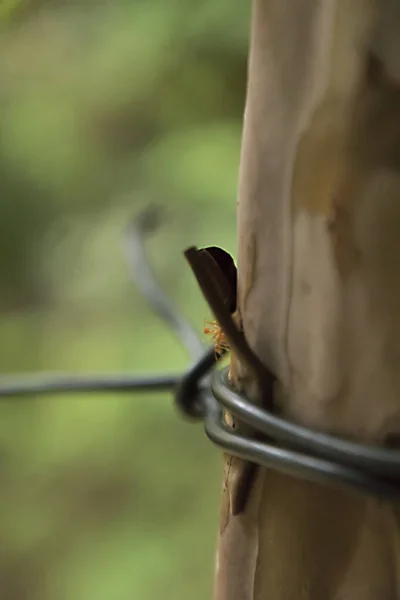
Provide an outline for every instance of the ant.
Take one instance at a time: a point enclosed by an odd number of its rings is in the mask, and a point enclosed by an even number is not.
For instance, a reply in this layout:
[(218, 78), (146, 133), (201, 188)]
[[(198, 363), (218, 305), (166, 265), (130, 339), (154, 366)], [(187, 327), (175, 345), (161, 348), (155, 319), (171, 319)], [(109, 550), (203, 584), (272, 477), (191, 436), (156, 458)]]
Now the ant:
[(216, 357), (219, 357), (230, 349), (229, 344), (224, 333), (221, 328), (217, 321), (210, 321), (206, 320), (205, 325), (203, 331), (205, 335), (210, 336), (214, 344)]

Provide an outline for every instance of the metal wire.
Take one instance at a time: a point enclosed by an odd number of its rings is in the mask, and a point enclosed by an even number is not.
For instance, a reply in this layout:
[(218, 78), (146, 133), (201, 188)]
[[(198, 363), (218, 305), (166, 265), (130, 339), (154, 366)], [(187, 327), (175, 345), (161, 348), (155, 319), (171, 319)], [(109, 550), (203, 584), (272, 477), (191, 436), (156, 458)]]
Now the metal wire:
[[(295, 424), (274, 415), (269, 411), (255, 406), (229, 386), (226, 371), (215, 371), (210, 389), (204, 399), (207, 409), (203, 412), (208, 416), (205, 420), (205, 430), (211, 440), (226, 451), (266, 467), (272, 468), (299, 478), (353, 488), (393, 502), (400, 501), (400, 452), (351, 442), (337, 437), (323, 434)], [(237, 435), (223, 423), (221, 413), (222, 406), (242, 421), (254, 427), (255, 435), (251, 437)], [(255, 440), (257, 434), (266, 434), (271, 442)]]
[[(174, 390), (182, 378), (182, 374), (163, 373), (146, 375), (112, 373), (108, 374), (94, 374), (43, 373), (37, 374), (6, 375), (0, 377), (0, 398), (13, 397), (24, 397), (42, 395), (85, 393), (97, 393), (162, 392)], [(129, 224), (125, 241), (125, 252), (132, 280), (153, 310), (173, 331), (194, 361), (204, 354), (204, 347), (194, 328), (176, 309), (157, 280), (156, 274), (149, 261), (145, 247), (146, 238), (156, 231), (162, 222), (163, 212), (160, 207), (151, 205), (139, 213)], [(214, 356), (212, 362), (216, 362)]]
[[(158, 283), (148, 261), (144, 246), (144, 235), (154, 230), (159, 214), (151, 208), (139, 216), (131, 225), (127, 245), (132, 277), (157, 314), (173, 329), (194, 360), (193, 364), (183, 375), (173, 374), (161, 374), (140, 376), (127, 374), (95, 375), (44, 375), (7, 377), (0, 380), (0, 397), (71, 393), (76, 392), (119, 392), (174, 391), (176, 405), (182, 414), (193, 419), (203, 421), (206, 434), (213, 443), (224, 451), (248, 461), (289, 474), (294, 477), (357, 490), (391, 502), (398, 502), (400, 498), (400, 452), (369, 445), (354, 443), (335, 436), (324, 434), (295, 424), (251, 403), (246, 397), (232, 389), (227, 379), (227, 370), (215, 369), (216, 360), (214, 348), (205, 350), (193, 328), (175, 309)], [(255, 431), (252, 435), (244, 435), (228, 427), (223, 418), (223, 411), (228, 411)]]
[(169, 391), (177, 385), (181, 378), (181, 374), (155, 374), (138, 376), (113, 373), (114, 374), (90, 375), (75, 375), (46, 373), (38, 375), (24, 375), (16, 377), (8, 376), (2, 376), (0, 386), (0, 398), (9, 397), (19, 397), (37, 395), (69, 394), (82, 392), (89, 393), (109, 393), (116, 392), (120, 393), (145, 392), (162, 392)]
[(158, 283), (156, 275), (148, 259), (145, 244), (145, 237), (156, 231), (162, 221), (163, 212), (161, 208), (156, 206), (149, 206), (132, 220), (128, 229), (126, 239), (126, 257), (130, 270), (131, 278), (155, 313), (163, 320), (176, 335), (188, 352), (193, 362), (203, 354), (204, 346), (196, 332), (189, 322), (178, 312), (173, 303), (169, 300), (163, 287)]
[[(262, 466), (276, 470), (301, 479), (358, 490), (387, 501), (396, 502), (400, 501), (400, 452), (351, 442), (338, 437), (324, 434), (292, 423), (262, 408), (256, 406), (232, 388), (227, 380), (227, 370), (214, 370), (210, 384), (206, 385), (197, 379), (195, 369), (191, 368), (183, 378), (176, 394), (181, 409), (188, 405), (187, 414), (192, 417), (196, 415), (204, 420), (205, 432), (211, 441), (226, 452)], [(223, 418), (223, 410), (227, 410), (242, 422), (251, 426), (255, 430), (252, 436), (240, 434), (226, 425)], [(182, 401), (184, 390), (191, 390), (191, 403), (197, 407), (194, 412), (189, 400)], [(264, 435), (264, 440), (260, 440), (260, 435)]]

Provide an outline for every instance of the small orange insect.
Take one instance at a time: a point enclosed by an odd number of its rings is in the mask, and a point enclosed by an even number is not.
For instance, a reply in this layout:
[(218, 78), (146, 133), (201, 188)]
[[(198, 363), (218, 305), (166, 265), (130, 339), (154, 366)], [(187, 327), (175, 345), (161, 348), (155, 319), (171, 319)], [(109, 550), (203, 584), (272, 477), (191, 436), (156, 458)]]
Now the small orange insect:
[(225, 335), (217, 321), (210, 321), (206, 320), (205, 325), (203, 331), (205, 335), (210, 336), (214, 344), (215, 349), (215, 353), (218, 357), (225, 352), (229, 351), (229, 344), (225, 336)]

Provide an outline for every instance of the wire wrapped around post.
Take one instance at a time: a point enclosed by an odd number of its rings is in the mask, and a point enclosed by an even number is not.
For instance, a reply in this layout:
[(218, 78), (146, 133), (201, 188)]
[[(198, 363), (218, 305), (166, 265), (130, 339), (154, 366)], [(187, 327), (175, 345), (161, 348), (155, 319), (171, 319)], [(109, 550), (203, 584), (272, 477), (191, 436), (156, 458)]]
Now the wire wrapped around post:
[[(214, 348), (205, 349), (193, 328), (176, 310), (157, 281), (147, 258), (144, 245), (144, 236), (155, 229), (158, 219), (158, 212), (152, 207), (143, 213), (130, 225), (127, 247), (135, 282), (152, 307), (175, 332), (194, 361), (185, 373), (139, 375), (135, 374), (84, 375), (60, 374), (39, 374), (12, 376), (3, 376), (0, 380), (0, 397), (34, 396), (47, 394), (102, 393), (173, 392), (176, 406), (180, 414), (195, 421), (203, 421), (206, 435), (220, 449), (254, 464), (284, 472), (295, 477), (358, 490), (390, 502), (400, 502), (400, 451), (356, 443), (297, 425), (275, 414), (272, 403), (267, 407), (256, 406), (230, 386), (226, 369), (217, 369), (217, 359)], [(244, 435), (228, 427), (222, 417), (225, 410), (253, 429), (254, 435)], [(229, 323), (225, 322), (234, 338), (234, 342), (245, 355), (249, 352), (230, 327)], [(265, 369), (263, 375), (270, 384), (274, 377)]]

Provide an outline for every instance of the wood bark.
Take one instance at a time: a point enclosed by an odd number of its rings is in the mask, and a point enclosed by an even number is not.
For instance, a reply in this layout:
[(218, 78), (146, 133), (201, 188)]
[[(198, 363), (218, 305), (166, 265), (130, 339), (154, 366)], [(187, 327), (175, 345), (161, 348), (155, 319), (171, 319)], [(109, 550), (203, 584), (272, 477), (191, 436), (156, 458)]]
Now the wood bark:
[[(400, 55), (400, 11), (395, 1), (359, 0), (254, 0), (239, 188), (238, 221), (239, 307), (247, 340), (260, 358), (274, 370), (281, 382), (285, 414), (296, 422), (354, 439), (382, 444), (400, 432)], [(230, 512), (230, 498), (240, 465), (238, 460), (226, 460), (216, 564), (214, 600), (400, 600), (400, 529), (398, 508), (357, 493), (305, 482), (265, 469), (260, 470), (245, 513), (234, 517)], [(236, 361), (232, 363), (232, 379), (256, 401), (257, 395), (243, 365)]]

